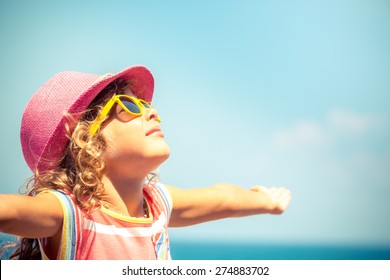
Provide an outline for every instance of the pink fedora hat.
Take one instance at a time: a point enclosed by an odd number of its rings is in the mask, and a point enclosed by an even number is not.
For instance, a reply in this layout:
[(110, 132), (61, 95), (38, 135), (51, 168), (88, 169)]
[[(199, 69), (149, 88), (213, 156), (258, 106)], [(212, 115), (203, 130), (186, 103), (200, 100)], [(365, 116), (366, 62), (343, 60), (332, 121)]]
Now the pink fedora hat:
[(152, 100), (154, 88), (154, 79), (150, 71), (143, 66), (132, 66), (121, 71), (116, 74), (99, 75), (76, 72), (62, 72), (55, 75), (42, 86), (33, 96), (25, 108), (22, 119), (20, 135), (22, 149), (24, 157), (28, 165), (33, 172), (37, 169), (42, 172), (55, 168), (62, 156), (69, 141), (66, 135), (65, 127), (66, 119), (65, 113), (74, 114), (80, 118), (77, 113), (83, 112), (99, 93), (111, 82), (119, 78), (123, 78), (131, 81), (131, 90), (136, 96), (149, 102)]

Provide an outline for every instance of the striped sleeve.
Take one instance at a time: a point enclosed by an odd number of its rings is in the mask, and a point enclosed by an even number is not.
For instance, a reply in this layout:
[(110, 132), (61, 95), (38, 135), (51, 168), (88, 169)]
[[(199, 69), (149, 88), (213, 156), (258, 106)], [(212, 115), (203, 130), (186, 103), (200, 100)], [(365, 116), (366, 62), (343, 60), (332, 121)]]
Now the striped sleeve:
[(166, 210), (168, 217), (168, 221), (170, 218), (173, 206), (173, 201), (170, 193), (164, 184), (160, 183), (157, 183), (155, 186), (156, 188), (159, 192), (160, 193), (166, 208)]
[[(57, 259), (62, 260), (74, 260), (76, 257), (77, 235), (78, 237), (77, 228), (77, 210), (74, 205), (70, 197), (66, 194), (62, 192), (54, 190), (51, 190), (46, 192), (53, 194), (59, 201), (61, 205), (64, 215), (63, 221), (62, 234), (60, 246), (58, 252)], [(41, 248), (42, 254), (44, 259), (48, 259), (44, 252), (46, 241), (44, 238), (41, 242)]]

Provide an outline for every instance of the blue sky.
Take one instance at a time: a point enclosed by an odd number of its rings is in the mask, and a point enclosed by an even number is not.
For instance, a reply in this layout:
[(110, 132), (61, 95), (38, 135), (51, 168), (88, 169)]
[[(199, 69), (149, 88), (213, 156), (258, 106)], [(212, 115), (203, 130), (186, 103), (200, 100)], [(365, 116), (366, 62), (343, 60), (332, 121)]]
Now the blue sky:
[(154, 103), (163, 118), (163, 128), (172, 150), (171, 158), (160, 168), (162, 181), (183, 188), (203, 187), (219, 182), (228, 182), (248, 188), (254, 185), (285, 186), (293, 192), (293, 200), (287, 212), (281, 216), (262, 216), (224, 220), (182, 229), (174, 229), (170, 232), (172, 240), (215, 240), (245, 242), (309, 242), (390, 245), (390, 144), (390, 2), (376, 0), (356, 1), (120, 1), (15, 1), (0, 2), (1, 74), (0, 91), (4, 101), (0, 114), (3, 125), (0, 154), (3, 159), (1, 192), (16, 193), (19, 187), (31, 174), (24, 162), (19, 143), (19, 127), (23, 110), (32, 94), (55, 73), (66, 70), (99, 73), (115, 72), (134, 64), (144, 64), (155, 74), (156, 86)]

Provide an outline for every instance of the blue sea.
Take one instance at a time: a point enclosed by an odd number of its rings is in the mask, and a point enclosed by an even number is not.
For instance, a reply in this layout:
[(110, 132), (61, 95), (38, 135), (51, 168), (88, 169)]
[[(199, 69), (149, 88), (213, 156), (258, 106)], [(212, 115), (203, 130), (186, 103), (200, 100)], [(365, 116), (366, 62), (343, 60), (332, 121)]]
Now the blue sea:
[[(174, 260), (390, 260), (390, 246), (383, 246), (335, 245), (313, 244), (244, 244), (236, 243), (179, 241), (171, 240), (171, 255)], [(12, 237), (6, 235), (0, 234), (0, 242), (2, 248)], [(8, 249), (1, 255), (1, 259), (7, 259), (10, 253)]]
[(261, 244), (203, 243), (181, 242), (171, 242), (171, 253), (173, 259), (182, 260), (390, 260), (390, 247), (368, 246), (354, 246), (310, 244)]

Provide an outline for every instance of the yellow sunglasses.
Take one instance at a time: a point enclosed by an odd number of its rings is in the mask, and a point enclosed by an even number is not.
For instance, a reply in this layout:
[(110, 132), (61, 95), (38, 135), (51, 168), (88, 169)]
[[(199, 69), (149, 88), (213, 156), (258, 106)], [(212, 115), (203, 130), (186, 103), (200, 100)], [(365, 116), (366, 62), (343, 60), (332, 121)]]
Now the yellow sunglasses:
[[(100, 126), (107, 116), (112, 108), (116, 103), (120, 105), (126, 112), (134, 116), (141, 116), (144, 108), (152, 108), (151, 104), (141, 99), (126, 95), (114, 95), (106, 104), (97, 118), (90, 128), (89, 133), (92, 137), (96, 133)], [(160, 116), (156, 116), (156, 121), (161, 122)]]

